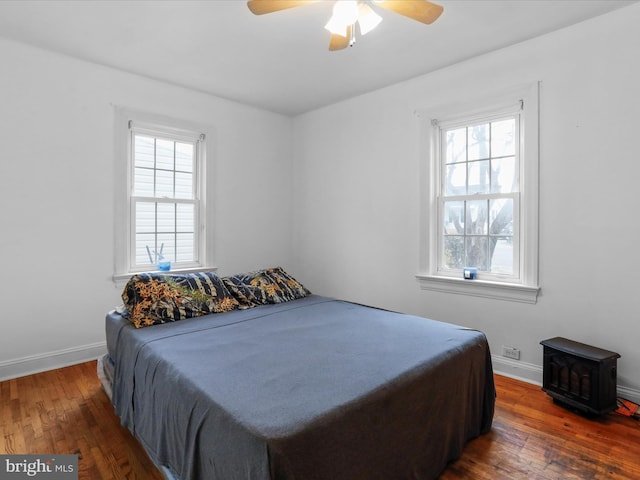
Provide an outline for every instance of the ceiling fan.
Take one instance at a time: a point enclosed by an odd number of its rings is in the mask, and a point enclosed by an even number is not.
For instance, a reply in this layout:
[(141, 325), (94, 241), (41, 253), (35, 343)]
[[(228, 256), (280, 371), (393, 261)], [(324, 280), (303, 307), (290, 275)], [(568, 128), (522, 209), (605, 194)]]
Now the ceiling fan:
[[(332, 16), (325, 28), (331, 32), (329, 47), (331, 51), (343, 49), (355, 43), (356, 24), (358, 24), (361, 35), (366, 34), (378, 25), (382, 19), (371, 6), (380, 7), (397, 13), (426, 24), (430, 24), (437, 20), (443, 11), (443, 7), (426, 0), (335, 0)], [(246, 3), (251, 12), (257, 15), (269, 13), (318, 2), (319, 0), (250, 0)]]

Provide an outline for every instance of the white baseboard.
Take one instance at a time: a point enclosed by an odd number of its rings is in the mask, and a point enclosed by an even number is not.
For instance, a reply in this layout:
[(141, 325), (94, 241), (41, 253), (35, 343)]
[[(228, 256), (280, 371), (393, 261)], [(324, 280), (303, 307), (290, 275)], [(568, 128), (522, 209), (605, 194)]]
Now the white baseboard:
[(636, 404), (640, 404), (640, 390), (626, 387), (618, 385), (617, 388), (617, 396), (626, 399), (630, 400)]
[[(492, 355), (492, 360), (494, 373), (519, 380), (536, 385), (542, 386), (543, 372), (542, 366), (524, 362), (513, 360), (497, 355)], [(640, 404), (640, 390), (617, 384), (617, 396), (630, 400), (636, 403)]]
[(492, 360), (494, 373), (526, 382), (537, 385), (542, 385), (543, 371), (542, 366), (515, 360), (496, 355), (492, 355)]
[(106, 353), (106, 342), (99, 342), (97, 343), (35, 355), (0, 362), (0, 381), (3, 381), (32, 374), (72, 365), (95, 359)]

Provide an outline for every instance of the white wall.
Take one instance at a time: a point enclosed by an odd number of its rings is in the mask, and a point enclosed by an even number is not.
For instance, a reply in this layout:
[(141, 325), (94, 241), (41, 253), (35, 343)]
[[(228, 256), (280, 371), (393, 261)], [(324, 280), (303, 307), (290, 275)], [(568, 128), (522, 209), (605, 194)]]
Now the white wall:
[(222, 274), (240, 272), (260, 266), (291, 266), (291, 119), (235, 103), (0, 39), (0, 254), (2, 314), (0, 321), (0, 379), (95, 356), (104, 348), (104, 315), (120, 302), (120, 292), (112, 281), (114, 258), (114, 107), (118, 106), (214, 126), (215, 136), (208, 143), (209, 159), (216, 164), (216, 262)]
[[(299, 116), (294, 121), (294, 233), (295, 259), (300, 278), (315, 292), (479, 328), (487, 334), (499, 370), (536, 381), (541, 379), (542, 349), (538, 341), (551, 337), (563, 336), (619, 352), (618, 384), (629, 394), (640, 394), (640, 329), (638, 321), (639, 224), (637, 191), (640, 174), (637, 145), (640, 128), (640, 73), (638, 50), (640, 43), (640, 5), (636, 4), (608, 15), (399, 84)], [(543, 292), (535, 306), (421, 290), (414, 276), (418, 271), (419, 237), (419, 182), (420, 142), (415, 109), (481, 98), (484, 93), (541, 80), (540, 175), (540, 284)], [(505, 362), (495, 356), (504, 344), (522, 349), (521, 362)]]

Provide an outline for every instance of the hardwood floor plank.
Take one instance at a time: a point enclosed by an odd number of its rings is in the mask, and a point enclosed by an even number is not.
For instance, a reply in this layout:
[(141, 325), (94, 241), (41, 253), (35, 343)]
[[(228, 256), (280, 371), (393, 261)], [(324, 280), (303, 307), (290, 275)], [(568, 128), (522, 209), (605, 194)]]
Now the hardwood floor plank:
[[(593, 418), (587, 418), (555, 404), (539, 387), (496, 375), (497, 403), (492, 431), (468, 443), (461, 458), (451, 463), (441, 476), (441, 480), (572, 480), (635, 480), (640, 479), (640, 422), (614, 414)], [(162, 480), (163, 476), (154, 466), (140, 445), (120, 423), (96, 376), (96, 361), (0, 382), (0, 453), (79, 454), (79, 480)]]

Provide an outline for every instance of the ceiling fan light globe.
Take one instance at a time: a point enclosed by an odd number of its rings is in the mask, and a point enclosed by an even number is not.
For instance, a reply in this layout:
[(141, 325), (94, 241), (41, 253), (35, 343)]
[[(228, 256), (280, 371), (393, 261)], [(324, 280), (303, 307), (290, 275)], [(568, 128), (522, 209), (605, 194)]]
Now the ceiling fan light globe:
[(333, 16), (336, 20), (345, 25), (353, 25), (358, 19), (359, 13), (358, 2), (354, 0), (337, 0), (334, 5), (333, 10)]
[(364, 35), (372, 30), (382, 21), (382, 17), (376, 14), (374, 10), (367, 4), (361, 3), (359, 6), (359, 11), (358, 22), (360, 29), (361, 35)]
[(342, 36), (343, 37), (347, 37), (348, 24), (345, 24), (338, 20), (335, 15), (330, 18), (328, 23), (326, 24), (324, 28), (333, 34)]

